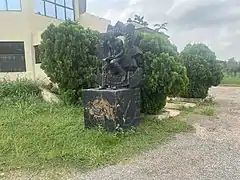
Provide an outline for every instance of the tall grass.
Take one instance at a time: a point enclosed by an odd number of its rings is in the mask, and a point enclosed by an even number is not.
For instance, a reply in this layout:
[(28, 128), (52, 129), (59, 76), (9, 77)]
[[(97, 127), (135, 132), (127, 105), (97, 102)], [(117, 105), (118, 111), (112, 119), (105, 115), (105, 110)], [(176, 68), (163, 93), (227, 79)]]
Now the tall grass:
[(23, 99), (27, 99), (31, 96), (32, 97), (39, 97), (41, 92), (40, 88), (38, 87), (37, 83), (27, 79), (18, 79), (15, 81), (10, 81), (6, 80), (0, 81), (0, 98), (10, 98), (16, 100)]

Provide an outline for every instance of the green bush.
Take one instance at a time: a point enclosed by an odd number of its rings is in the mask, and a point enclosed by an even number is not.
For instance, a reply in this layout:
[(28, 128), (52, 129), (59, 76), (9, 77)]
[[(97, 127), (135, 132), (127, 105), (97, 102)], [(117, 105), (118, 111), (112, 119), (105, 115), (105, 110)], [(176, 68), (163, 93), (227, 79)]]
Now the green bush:
[(40, 95), (41, 91), (36, 82), (26, 79), (18, 79), (15, 81), (10, 81), (6, 80), (0, 81), (0, 99), (10, 99), (14, 101), (19, 100), (25, 100), (31, 97), (40, 97)]
[(167, 53), (170, 55), (168, 56), (172, 56), (176, 59), (178, 58), (179, 54), (177, 50), (177, 47), (173, 44), (171, 44), (171, 43), (167, 37), (161, 34), (146, 34), (142, 37), (144, 37), (141, 41), (141, 50), (144, 52), (150, 52), (154, 54)]
[(53, 83), (57, 83), (65, 103), (75, 104), (81, 102), (82, 90), (84, 88), (90, 88), (95, 86), (97, 75), (97, 71), (99, 67), (100, 62), (96, 55), (96, 45), (98, 42), (98, 33), (89, 29), (85, 29), (76, 22), (74, 22), (69, 20), (62, 23), (58, 26), (52, 24), (43, 32), (42, 37), (42, 41), (40, 47), (40, 57), (42, 62), (41, 67), (50, 78)]
[(178, 57), (176, 46), (172, 45), (168, 39), (161, 35), (156, 35), (150, 34), (145, 36), (141, 43), (141, 48), (144, 53), (144, 65), (145, 81), (145, 85), (141, 92), (142, 100), (142, 112), (149, 114), (155, 114), (159, 112), (165, 105), (167, 96), (175, 96), (184, 91), (188, 82), (188, 78), (186, 74), (186, 70), (184, 66), (183, 66), (178, 62), (176, 60)]
[(212, 86), (217, 86), (221, 81), (223, 77), (222, 69), (220, 63), (216, 60), (216, 56), (214, 52), (213, 52), (204, 44), (199, 43), (201, 44), (188, 44), (185, 48), (181, 53), (180, 57), (181, 61), (185, 66), (187, 70), (187, 74), (189, 78), (189, 84), (187, 90), (183, 93), (182, 94), (183, 97), (190, 98), (203, 98), (207, 97), (209, 88)]

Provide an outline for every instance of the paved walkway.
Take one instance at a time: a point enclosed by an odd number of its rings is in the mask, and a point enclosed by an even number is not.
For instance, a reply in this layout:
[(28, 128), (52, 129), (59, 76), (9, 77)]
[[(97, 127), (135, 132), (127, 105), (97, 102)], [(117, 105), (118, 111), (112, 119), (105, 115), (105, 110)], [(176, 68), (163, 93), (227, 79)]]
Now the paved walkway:
[(108, 167), (92, 172), (81, 177), (77, 176), (71, 179), (77, 180), (81, 179), (88, 180), (201, 180), (240, 180), (240, 88), (222, 87), (219, 87), (211, 89), (211, 94), (215, 96), (218, 103), (217, 112), (217, 117), (211, 117), (201, 120), (194, 124), (196, 131), (195, 133), (183, 134), (177, 135), (175, 139), (158, 149), (149, 152), (143, 155), (133, 163), (125, 165), (117, 165)]

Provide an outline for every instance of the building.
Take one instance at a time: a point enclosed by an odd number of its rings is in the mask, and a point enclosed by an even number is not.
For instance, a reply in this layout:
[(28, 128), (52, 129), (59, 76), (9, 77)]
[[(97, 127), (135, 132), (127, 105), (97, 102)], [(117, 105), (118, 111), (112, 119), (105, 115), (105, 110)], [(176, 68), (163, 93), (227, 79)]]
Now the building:
[(101, 32), (105, 32), (110, 21), (87, 13), (86, 10), (86, 0), (0, 0), (0, 20), (1, 24), (0, 33), (0, 78), (8, 78), (12, 80), (18, 78), (27, 77), (35, 80), (40, 79), (47, 79), (45, 73), (40, 69), (40, 65), (35, 55), (38, 49), (37, 48), (41, 40), (41, 34), (49, 24), (53, 23), (57, 25), (67, 19), (77, 20), (82, 25)]

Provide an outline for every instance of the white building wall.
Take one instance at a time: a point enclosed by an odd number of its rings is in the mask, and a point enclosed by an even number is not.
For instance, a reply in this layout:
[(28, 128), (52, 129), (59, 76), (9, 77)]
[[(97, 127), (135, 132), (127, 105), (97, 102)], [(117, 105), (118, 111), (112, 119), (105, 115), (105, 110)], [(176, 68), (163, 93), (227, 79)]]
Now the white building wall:
[[(34, 0), (21, 0), (22, 4), (22, 11), (15, 12), (13, 11), (0, 11), (0, 20), (1, 24), (0, 33), (0, 41), (24, 41), (25, 56), (26, 68), (26, 72), (19, 72), (0, 73), (0, 79), (5, 78), (9, 79), (14, 80), (19, 77), (23, 77), (30, 78), (34, 80), (38, 80), (37, 79), (46, 81), (48, 79), (45, 74), (40, 67), (40, 64), (35, 64), (35, 58), (34, 45), (40, 44), (41, 38), (41, 33), (52, 23), (58, 25), (63, 21), (57, 19), (40, 15), (34, 13)], [(75, 17), (78, 22), (86, 28), (90, 28), (94, 30), (98, 30), (100, 32), (105, 32), (110, 21), (87, 13), (80, 14), (79, 5), (79, 0), (75, 0)]]

